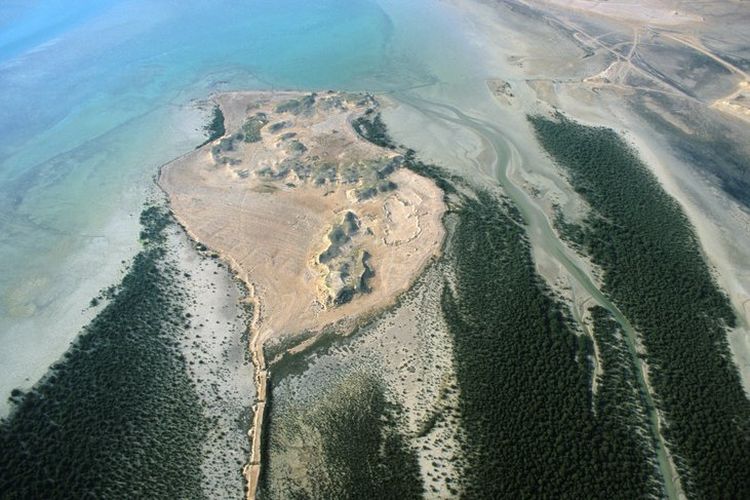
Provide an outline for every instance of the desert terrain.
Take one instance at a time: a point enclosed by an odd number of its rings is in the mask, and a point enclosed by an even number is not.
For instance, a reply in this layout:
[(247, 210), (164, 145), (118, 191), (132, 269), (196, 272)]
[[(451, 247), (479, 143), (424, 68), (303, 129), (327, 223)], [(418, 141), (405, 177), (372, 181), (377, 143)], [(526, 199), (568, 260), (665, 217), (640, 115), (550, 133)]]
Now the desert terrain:
[[(439, 249), (443, 236), (440, 221), (443, 212), (442, 195), (432, 182), (400, 167), (402, 159), (394, 153), (361, 140), (353, 129), (350, 121), (378, 104), (368, 96), (329, 94), (318, 97), (291, 93), (274, 94), (232, 93), (215, 98), (226, 117), (227, 136), (164, 167), (159, 183), (169, 193), (171, 206), (193, 236), (231, 261), (254, 288), (260, 304), (259, 342), (264, 343), (321, 327), (388, 303), (398, 292), (406, 289), (415, 275)], [(259, 140), (250, 139), (248, 129), (258, 126)], [(289, 102), (297, 102), (301, 109), (283, 110)]]
[[(107, 497), (127, 489), (135, 497), (360, 498), (745, 498), (748, 494), (750, 395), (750, 117), (750, 9), (738, 1), (698, 3), (673, 0), (381, 0), (290, 9), (270, 21), (254, 11), (231, 16), (258, 23), (255, 30), (210, 18), (212, 31), (189, 30), (190, 45), (159, 31), (158, 40), (183, 45), (186, 61), (211, 61), (200, 75), (190, 62), (183, 74), (201, 85), (163, 93), (168, 104), (190, 110), (161, 123), (127, 122), (137, 133), (113, 141), (156, 170), (160, 195), (150, 197), (140, 216), (123, 210), (116, 226), (138, 235), (134, 260), (110, 263), (121, 280), (90, 298), (82, 286), (69, 297), (90, 302), (80, 317), (92, 323), (32, 391), (14, 388), (7, 405), (14, 413), (0, 428), (8, 453), (2, 454), (0, 489), (20, 497), (68, 497), (79, 490)], [(160, 78), (160, 60), (177, 52), (154, 42), (134, 85)], [(25, 298), (47, 281), (26, 280), (9, 295), (13, 315), (37, 314)], [(89, 147), (120, 175), (128, 168), (94, 141)], [(45, 206), (66, 213), (58, 196), (45, 196)], [(80, 172), (85, 151), (63, 164)], [(18, 177), (47, 179), (43, 168)], [(89, 210), (88, 189), (75, 187)], [(108, 269), (89, 265), (86, 270), (103, 276)], [(314, 21), (311, 42), (299, 41)], [(85, 186), (102, 185), (91, 173)], [(177, 133), (179, 148), (164, 139)], [(163, 65), (178, 74), (174, 60)]]
[(159, 183), (168, 195), (174, 214), (192, 237), (228, 261), (251, 290), (255, 308), (250, 347), (256, 368), (257, 399), (251, 460), (247, 472), (251, 493), (256, 486), (260, 459), (260, 439), (268, 380), (268, 351), (273, 350), (277, 355), (294, 348), (300, 350), (332, 324), (345, 333), (365, 314), (389, 306), (400, 293), (406, 291), (425, 265), (440, 252), (444, 231), (441, 220), (445, 209), (442, 192), (432, 181), (402, 167), (403, 158), (391, 150), (363, 140), (355, 129), (363, 125), (356, 119), (376, 112), (378, 104), (370, 95), (334, 93), (318, 94), (285, 93), (226, 93), (213, 98), (224, 119), (225, 134), (162, 168)]

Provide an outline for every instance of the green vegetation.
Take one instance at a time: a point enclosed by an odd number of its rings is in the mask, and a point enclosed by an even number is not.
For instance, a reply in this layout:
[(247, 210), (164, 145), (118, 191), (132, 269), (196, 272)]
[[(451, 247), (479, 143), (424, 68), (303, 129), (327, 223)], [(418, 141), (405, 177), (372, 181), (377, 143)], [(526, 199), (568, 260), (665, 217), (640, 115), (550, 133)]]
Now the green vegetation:
[(334, 225), (330, 230), (327, 236), (330, 244), (323, 252), (318, 255), (318, 262), (327, 266), (328, 270), (325, 280), (329, 293), (329, 297), (335, 305), (340, 305), (350, 302), (356, 294), (369, 293), (371, 288), (369, 283), (375, 272), (370, 263), (370, 254), (366, 251), (357, 247), (353, 240), (360, 231), (360, 220), (353, 211), (347, 211), (340, 223)]
[(312, 93), (299, 99), (291, 99), (280, 104), (274, 109), (278, 113), (288, 112), (296, 115), (305, 114), (309, 114), (313, 111), (317, 95), (316, 93)]
[[(456, 193), (456, 188), (454, 184), (463, 182), (459, 177), (455, 176), (436, 166), (424, 163), (418, 159), (415, 150), (397, 145), (390, 136), (380, 114), (370, 110), (365, 116), (355, 119), (352, 124), (356, 132), (365, 139), (374, 144), (391, 149), (399, 149), (404, 154), (400, 159), (405, 167), (419, 174), (432, 179), (441, 190), (446, 194)], [(396, 168), (392, 163), (391, 168)]]
[[(462, 485), (465, 498), (521, 498), (536, 497), (565, 498), (637, 498), (662, 495), (660, 479), (655, 463), (654, 443), (648, 438), (647, 421), (634, 370), (623, 340), (600, 310), (591, 313), (596, 315), (595, 335), (598, 342), (607, 342), (599, 360), (605, 371), (597, 381), (598, 393), (592, 395), (592, 367), (593, 343), (589, 337), (577, 334), (568, 317), (536, 272), (521, 215), (507, 200), (492, 192), (473, 189), (466, 182), (436, 166), (419, 161), (414, 150), (404, 149), (404, 166), (435, 181), (449, 198), (449, 218), (453, 231), (445, 255), (454, 270), (456, 278), (444, 287), (443, 312), (454, 339), (454, 361), (461, 397), (459, 404), (464, 431), (465, 475)], [(362, 136), (381, 146), (396, 148), (378, 115), (354, 126)]]
[(479, 191), (474, 198), (466, 196), (455, 211), (457, 223), (449, 252), (456, 268), (455, 287), (446, 285), (443, 300), (444, 314), (455, 340), (455, 365), (461, 394), (460, 407), (466, 438), (465, 490), (467, 498), (526, 498), (530, 497), (633, 498), (659, 493), (649, 443), (638, 437), (641, 421), (619, 418), (624, 409), (617, 406), (629, 396), (619, 391), (620, 385), (635, 384), (622, 368), (626, 360), (613, 357), (604, 361), (612, 366), (612, 374), (601, 381), (600, 396), (592, 403), (590, 345), (577, 337), (563, 311), (535, 271), (523, 223), (516, 209), (491, 193)]
[(172, 222), (172, 217), (164, 208), (157, 206), (148, 206), (142, 212), (140, 216), (140, 221), (142, 228), (140, 234), (141, 241), (147, 249), (160, 251), (164, 249), (157, 248), (166, 242), (166, 236), (164, 231)]
[(444, 195), (455, 194), (458, 192), (454, 184), (461, 184), (463, 180), (454, 175), (448, 173), (436, 166), (424, 163), (416, 157), (416, 152), (411, 149), (406, 149), (404, 157), (404, 166), (416, 173), (433, 180), (439, 188), (443, 191)]
[(604, 270), (605, 290), (641, 334), (650, 368), (650, 380), (668, 424), (663, 433), (673, 453), (688, 497), (741, 498), (750, 496), (750, 404), (745, 395), (726, 340), (726, 328), (735, 325), (735, 316), (727, 298), (717, 287), (701, 254), (700, 246), (689, 223), (676, 201), (668, 196), (634, 151), (611, 129), (584, 126), (558, 115), (555, 119), (529, 117), (542, 145), (569, 174), (572, 185), (593, 209), (582, 226), (560, 225), (561, 229)]
[(340, 223), (334, 225), (327, 236), (331, 244), (318, 257), (318, 261), (323, 264), (327, 264), (333, 259), (339, 256), (342, 251), (342, 247), (350, 242), (352, 237), (358, 233), (360, 228), (360, 223), (359, 219), (354, 212), (347, 211)]
[[(362, 373), (357, 373), (346, 378), (311, 403), (283, 409), (268, 416), (269, 450), (264, 483), (260, 492), (263, 498), (364, 499), (378, 498), (395, 499), (421, 498), (423, 488), (416, 456), (397, 429), (397, 419), (400, 408), (387, 400), (384, 389), (375, 377)], [(289, 469), (289, 458), (302, 465), (293, 471)]]
[(268, 123), (268, 119), (266, 113), (259, 112), (247, 119), (242, 127), (242, 134), (244, 141), (249, 143), (254, 142), (259, 142), (262, 138), (261, 133), (261, 129)]
[(300, 155), (307, 151), (307, 147), (300, 141), (295, 139), (291, 141), (287, 144), (287, 149), (291, 154), (299, 156)]
[[(623, 474), (623, 480), (629, 475), (635, 478), (648, 478), (652, 492), (658, 492), (659, 485), (656, 479), (654, 457), (644, 454), (647, 445), (654, 450), (659, 444), (643, 436), (651, 436), (650, 430), (646, 428), (647, 416), (647, 399), (641, 391), (636, 372), (624, 333), (609, 311), (599, 306), (595, 306), (590, 309), (595, 340), (598, 351), (598, 358), (602, 372), (597, 381), (598, 389), (594, 398), (594, 408), (600, 428), (599, 441), (593, 444), (604, 449), (614, 443), (621, 447), (620, 453), (631, 459), (619, 464), (602, 464), (602, 467), (626, 467), (630, 469)], [(630, 498), (643, 495), (646, 490), (640, 491), (631, 485), (631, 490), (619, 490), (617, 494)], [(642, 435), (635, 434), (632, 429), (643, 429)]]
[(362, 137), (376, 145), (387, 148), (394, 149), (395, 145), (388, 134), (387, 129), (379, 113), (375, 113), (373, 110), (369, 110), (364, 116), (359, 117), (352, 122), (354, 130)]
[(208, 133), (208, 138), (195, 149), (197, 149), (221, 137), (226, 133), (224, 116), (219, 106), (215, 106), (213, 109), (212, 121), (203, 129)]
[(284, 120), (284, 121), (277, 122), (270, 125), (268, 130), (272, 133), (276, 133), (292, 124), (288, 121)]
[(363, 293), (367, 293), (371, 292), (370, 281), (375, 274), (370, 262), (371, 255), (366, 251), (362, 251), (360, 260), (363, 268), (357, 285), (357, 291)]
[(151, 206), (141, 214), (143, 249), (134, 259), (130, 269), (104, 309), (84, 330), (72, 346), (39, 384), (26, 395), (14, 391), (16, 407), (9, 417), (0, 423), (0, 495), (4, 498), (201, 498), (201, 447), (208, 425), (203, 416), (199, 398), (188, 375), (185, 359), (179, 351), (177, 341), (185, 321), (180, 301), (183, 294), (173, 283), (177, 271), (165, 257), (164, 229), (171, 219), (163, 209)]
[(213, 158), (216, 163), (234, 165), (241, 163), (241, 159), (228, 157), (224, 154), (236, 151), (235, 142), (245, 140), (245, 135), (239, 132), (228, 137), (222, 137), (219, 142), (211, 147), (211, 153)]

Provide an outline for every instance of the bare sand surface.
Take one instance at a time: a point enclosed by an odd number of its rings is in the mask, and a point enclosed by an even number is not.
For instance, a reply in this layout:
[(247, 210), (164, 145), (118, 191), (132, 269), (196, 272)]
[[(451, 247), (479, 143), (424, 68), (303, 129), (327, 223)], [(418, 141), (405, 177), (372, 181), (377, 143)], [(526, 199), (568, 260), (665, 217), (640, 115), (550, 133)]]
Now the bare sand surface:
[(750, 80), (745, 80), (738, 85), (737, 89), (723, 98), (717, 99), (712, 105), (714, 108), (748, 122), (750, 122)]
[(687, 3), (673, 0), (653, 0), (646, 2), (642, 0), (620, 1), (578, 0), (540, 0), (536, 3), (543, 6), (547, 5), (580, 11), (585, 14), (602, 16), (619, 20), (632, 21), (667, 26), (681, 25), (686, 23), (702, 21), (702, 17), (683, 8), (682, 4)]
[(345, 331), (353, 326), (359, 316), (390, 305), (400, 293), (405, 292), (424, 267), (440, 250), (444, 236), (442, 217), (445, 210), (442, 193), (432, 181), (403, 168), (403, 159), (387, 148), (378, 147), (362, 139), (353, 128), (361, 117), (371, 120), (379, 104), (370, 95), (333, 93), (319, 94), (251, 92), (222, 94), (213, 98), (225, 116), (226, 135), (162, 167), (159, 179), (175, 215), (194, 239), (219, 254), (249, 287), (255, 304), (250, 347), (256, 369), (257, 402), (252, 430), (251, 458), (245, 474), (253, 498), (260, 473), (260, 444), (269, 375), (266, 350), (284, 351), (307, 341), (332, 324)]
[[(267, 122), (257, 143), (235, 140), (231, 150), (216, 152), (222, 146), (208, 145), (164, 167), (159, 182), (168, 194), (175, 213), (196, 239), (230, 259), (248, 278), (260, 300), (260, 338), (263, 343), (321, 327), (388, 303), (397, 293), (406, 289), (417, 273), (438, 250), (444, 234), (440, 221), (444, 210), (441, 193), (432, 182), (400, 167), (400, 159), (389, 150), (365, 142), (353, 131), (350, 121), (375, 103), (367, 100), (358, 105), (337, 94), (320, 96), (309, 115), (275, 111), (277, 106), (294, 98), (303, 99), (303, 94), (235, 94), (218, 96), (230, 133), (236, 132), (244, 115), (265, 114)], [(366, 291), (352, 285), (347, 274), (360, 279), (366, 268), (371, 268)], [(276, 133), (267, 132), (277, 124), (283, 124)], [(351, 223), (352, 229), (342, 228)]]
[(243, 306), (245, 292), (226, 267), (206, 251), (198, 251), (181, 228), (176, 226), (168, 232), (168, 247), (179, 270), (188, 298), (183, 305), (189, 324), (184, 336), (179, 339), (181, 351), (185, 357), (191, 379), (200, 398), (205, 415), (211, 423), (203, 447), (201, 468), (203, 491), (208, 498), (234, 498), (244, 488), (243, 467), (247, 462), (250, 446), (247, 432), (252, 416), (251, 403), (255, 396), (252, 365), (247, 347), (247, 313)]

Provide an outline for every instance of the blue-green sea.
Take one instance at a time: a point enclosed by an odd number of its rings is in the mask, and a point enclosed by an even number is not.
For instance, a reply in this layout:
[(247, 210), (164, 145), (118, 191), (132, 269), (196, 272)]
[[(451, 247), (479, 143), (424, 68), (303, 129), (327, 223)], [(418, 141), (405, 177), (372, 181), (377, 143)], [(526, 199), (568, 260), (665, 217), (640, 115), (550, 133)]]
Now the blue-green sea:
[(444, 84), (465, 79), (475, 67), (468, 42), (454, 29), (456, 13), (434, 0), (229, 0), (208, 2), (191, 0), (104, 0), (80, 2), (12, 0), (0, 3), (0, 400), (0, 416), (7, 410), (6, 397), (13, 387), (29, 388), (63, 352), (95, 311), (87, 307), (92, 296), (116, 281), (138, 247), (138, 212), (153, 186), (153, 177), (161, 164), (193, 148), (203, 138), (202, 115), (194, 104), (218, 91), (240, 89), (345, 89), (384, 92)]

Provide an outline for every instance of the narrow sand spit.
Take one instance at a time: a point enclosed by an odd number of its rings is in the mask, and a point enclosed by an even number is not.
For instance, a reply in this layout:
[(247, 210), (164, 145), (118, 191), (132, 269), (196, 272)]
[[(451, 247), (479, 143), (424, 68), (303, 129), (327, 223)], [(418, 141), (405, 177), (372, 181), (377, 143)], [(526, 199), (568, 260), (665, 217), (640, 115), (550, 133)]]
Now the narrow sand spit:
[(360, 315), (388, 306), (398, 294), (406, 290), (431, 258), (440, 251), (444, 233), (441, 220), (445, 210), (442, 192), (432, 181), (404, 168), (404, 159), (388, 148), (376, 146), (360, 138), (354, 128), (378, 130), (375, 112), (379, 104), (371, 95), (331, 93), (320, 94), (280, 93), (226, 93), (213, 98), (224, 116), (226, 135), (163, 167), (158, 182), (168, 195), (175, 215), (195, 240), (209, 247), (229, 263), (251, 291), (255, 306), (250, 345), (256, 370), (257, 402), (253, 426), (251, 459), (245, 471), (249, 488), (248, 497), (253, 499), (260, 471), (260, 444), (269, 375), (265, 350), (285, 351), (334, 324), (348, 330)]
[(180, 271), (183, 288), (189, 298), (183, 302), (190, 325), (179, 339), (182, 352), (186, 359), (189, 372), (207, 415), (211, 422), (203, 447), (203, 459), (201, 465), (205, 494), (210, 498), (232, 498), (242, 486), (241, 465), (245, 463), (250, 442), (238, 421), (250, 423), (250, 403), (255, 395), (246, 337), (246, 320), (241, 299), (244, 291), (219, 261), (209, 258), (208, 251), (198, 252), (182, 230), (175, 227), (168, 230), (168, 249)]

